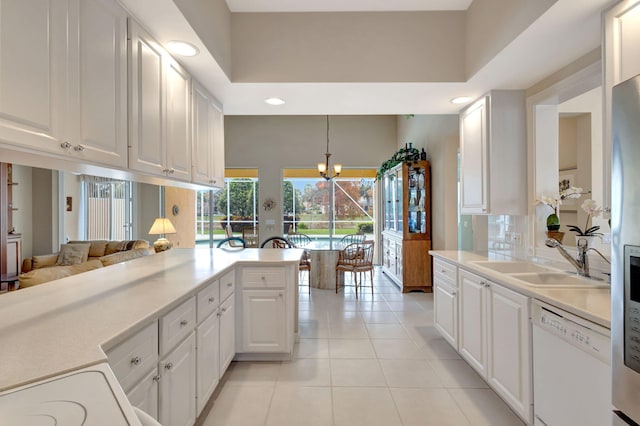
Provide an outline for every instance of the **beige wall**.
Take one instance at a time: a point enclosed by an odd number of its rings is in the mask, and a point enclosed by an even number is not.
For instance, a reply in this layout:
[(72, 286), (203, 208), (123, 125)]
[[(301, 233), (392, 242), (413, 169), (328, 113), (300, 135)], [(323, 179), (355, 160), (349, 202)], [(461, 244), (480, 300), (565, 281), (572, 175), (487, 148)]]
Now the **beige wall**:
[(32, 168), (32, 175), (32, 255), (48, 254), (57, 251), (59, 247), (58, 228), (58, 222), (59, 214), (57, 210), (58, 182), (58, 172), (44, 169)]
[(194, 29), (201, 40), (210, 52), (227, 76), (231, 77), (231, 14), (225, 0), (174, 0), (179, 9)]
[[(61, 207), (61, 214), (63, 214), (65, 227), (63, 237), (65, 240), (80, 240), (84, 238), (84, 234), (81, 233), (82, 227), (82, 216), (81, 193), (82, 177), (76, 174), (60, 172), (63, 174), (64, 180), (63, 199), (64, 203)], [(66, 197), (72, 197), (72, 210), (67, 212), (66, 205)]]
[(238, 82), (352, 82), (391, 82), (464, 81), (464, 12), (370, 12), (362, 13), (232, 13), (231, 41), (232, 54), (232, 80)]
[[(175, 248), (195, 248), (195, 191), (193, 190), (179, 188), (165, 187), (165, 204), (164, 202), (165, 217), (169, 218), (176, 229), (177, 234), (167, 235), (167, 239), (173, 242)], [(174, 205), (178, 207), (179, 211), (177, 215), (174, 215), (172, 209)]]
[[(282, 168), (316, 168), (318, 162), (323, 161), (326, 150), (326, 116), (225, 116), (225, 154), (226, 168), (258, 168), (260, 183), (259, 206), (268, 198), (276, 200), (276, 207), (268, 212), (260, 209), (260, 239), (282, 234)], [(342, 163), (344, 168), (376, 168), (396, 151), (397, 139), (396, 116), (330, 116), (330, 148), (332, 164)], [(276, 226), (267, 226), (266, 220), (273, 220)]]
[(466, 54), (466, 77), (472, 76), (484, 66), (522, 32), (554, 4), (558, 0), (515, 1), (511, 0), (474, 0), (468, 9), (466, 15), (466, 38), (465, 42)]
[(417, 115), (411, 118), (400, 115), (397, 119), (398, 123), (397, 148), (402, 147), (408, 142), (412, 142), (414, 147), (418, 149), (425, 148), (430, 162), (431, 170), (432, 194), (431, 198), (432, 214), (432, 248), (440, 250), (457, 250), (457, 156), (459, 144), (459, 124), (458, 115)]

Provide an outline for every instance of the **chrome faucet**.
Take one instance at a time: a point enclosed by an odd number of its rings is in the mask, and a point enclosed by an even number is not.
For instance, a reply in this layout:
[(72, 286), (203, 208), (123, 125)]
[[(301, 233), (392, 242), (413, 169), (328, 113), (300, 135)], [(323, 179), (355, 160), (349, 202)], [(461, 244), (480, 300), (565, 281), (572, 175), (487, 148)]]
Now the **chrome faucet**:
[(553, 248), (557, 248), (561, 255), (575, 267), (579, 275), (586, 277), (590, 277), (589, 270), (589, 263), (587, 253), (587, 242), (583, 239), (578, 239), (577, 244), (577, 257), (573, 258), (571, 255), (557, 240), (549, 238), (545, 242), (546, 246)]

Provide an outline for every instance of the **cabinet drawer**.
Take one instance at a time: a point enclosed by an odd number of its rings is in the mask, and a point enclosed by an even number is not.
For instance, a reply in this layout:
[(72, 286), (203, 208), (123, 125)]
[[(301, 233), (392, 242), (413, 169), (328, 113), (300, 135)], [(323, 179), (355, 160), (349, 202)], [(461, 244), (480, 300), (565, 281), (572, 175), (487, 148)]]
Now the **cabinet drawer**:
[(235, 270), (232, 270), (221, 277), (219, 281), (220, 289), (220, 301), (223, 302), (235, 291)]
[(242, 283), (244, 288), (281, 288), (285, 286), (285, 273), (283, 268), (279, 267), (265, 267), (261, 268), (247, 268), (243, 270)]
[(200, 323), (216, 310), (220, 303), (220, 280), (215, 280), (197, 294), (197, 322)]
[(457, 267), (454, 265), (439, 259), (434, 259), (433, 271), (434, 275), (435, 281), (439, 282), (443, 282), (454, 288), (457, 288)]
[(175, 346), (195, 328), (196, 318), (196, 308), (195, 297), (191, 298), (164, 316), (160, 320), (160, 354), (164, 355)]
[(156, 366), (158, 359), (158, 324), (155, 320), (154, 322), (124, 342), (107, 352), (109, 363), (114, 373), (124, 390), (127, 392), (146, 374)]

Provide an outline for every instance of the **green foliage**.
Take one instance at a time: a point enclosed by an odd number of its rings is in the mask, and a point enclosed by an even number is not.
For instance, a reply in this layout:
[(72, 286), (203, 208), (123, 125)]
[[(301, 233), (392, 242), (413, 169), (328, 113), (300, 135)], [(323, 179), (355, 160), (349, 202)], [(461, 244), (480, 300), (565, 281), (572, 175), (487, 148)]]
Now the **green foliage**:
[(383, 163), (382, 164), (379, 169), (376, 176), (376, 180), (381, 180), (384, 176), (385, 173), (397, 165), (403, 162), (416, 161), (420, 160), (420, 153), (418, 149), (412, 147), (408, 148), (402, 148), (397, 151), (391, 158)]
[(299, 212), (303, 210), (302, 198), (302, 194), (300, 190), (296, 189), (295, 190), (291, 181), (285, 180), (283, 184), (283, 214), (289, 215), (294, 213), (294, 200), (295, 202), (295, 212)]
[[(227, 184), (230, 186), (229, 191), (230, 212), (232, 215), (243, 216), (253, 216), (254, 212), (254, 182), (250, 181), (231, 181)], [(217, 199), (217, 206), (218, 212), (227, 212), (227, 197), (222, 196)], [(257, 199), (258, 184), (255, 184), (256, 197)]]
[(308, 227), (306, 223), (302, 223), (302, 222), (297, 224), (297, 228), (301, 230), (305, 230), (309, 228)]
[(361, 223), (359, 224), (358, 225), (358, 232), (361, 233), (373, 233), (373, 224), (371, 223)]

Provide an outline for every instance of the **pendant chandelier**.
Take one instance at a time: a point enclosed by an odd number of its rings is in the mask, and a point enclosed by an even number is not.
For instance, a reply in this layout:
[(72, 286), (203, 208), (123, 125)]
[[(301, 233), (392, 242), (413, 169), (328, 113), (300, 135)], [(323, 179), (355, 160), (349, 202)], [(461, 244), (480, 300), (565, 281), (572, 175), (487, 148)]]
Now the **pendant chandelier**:
[(330, 180), (340, 175), (342, 168), (342, 164), (335, 164), (331, 170), (329, 160), (332, 154), (329, 151), (329, 117), (327, 114), (326, 119), (326, 123), (327, 133), (326, 131), (327, 139), (327, 149), (325, 155), (325, 163), (318, 163), (318, 166), (317, 166), (319, 174), (326, 180)]

